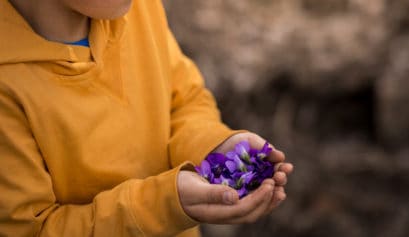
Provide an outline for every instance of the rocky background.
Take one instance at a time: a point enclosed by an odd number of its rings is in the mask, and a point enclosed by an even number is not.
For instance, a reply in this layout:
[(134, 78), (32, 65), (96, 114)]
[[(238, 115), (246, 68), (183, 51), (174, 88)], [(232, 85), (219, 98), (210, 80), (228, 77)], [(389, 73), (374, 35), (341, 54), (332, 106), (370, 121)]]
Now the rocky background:
[(254, 224), (238, 226), (204, 225), (202, 230), (205, 237), (221, 236), (225, 237), (278, 236), (316, 237), (320, 236), (377, 237), (409, 237), (409, 1), (403, 0), (186, 0), (165, 0), (170, 25), (185, 53), (194, 59), (204, 75), (207, 84), (216, 96), (224, 121), (233, 128), (245, 128), (258, 133), (286, 152), (288, 161), (295, 163), (296, 169), (288, 184), (288, 197), (285, 203), (270, 216)]

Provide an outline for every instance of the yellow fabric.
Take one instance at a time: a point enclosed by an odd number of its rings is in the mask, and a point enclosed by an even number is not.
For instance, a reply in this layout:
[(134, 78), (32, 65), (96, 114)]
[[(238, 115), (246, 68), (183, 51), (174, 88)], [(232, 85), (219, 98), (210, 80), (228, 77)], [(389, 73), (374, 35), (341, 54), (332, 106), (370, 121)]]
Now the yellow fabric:
[(222, 124), (212, 96), (204, 87), (202, 79), (194, 64), (181, 53), (168, 27), (161, 3), (157, 0), (137, 0), (127, 15), (117, 20), (92, 20), (89, 38), (90, 48), (62, 44), (48, 41), (36, 34), (7, 1), (0, 1), (0, 236), (51, 236), (55, 237), (106, 236), (174, 236), (189, 228), (195, 229), (184, 232), (184, 236), (198, 236), (197, 223), (185, 214), (180, 204), (176, 186), (177, 173), (189, 161), (197, 164), (209, 152), (234, 132)]

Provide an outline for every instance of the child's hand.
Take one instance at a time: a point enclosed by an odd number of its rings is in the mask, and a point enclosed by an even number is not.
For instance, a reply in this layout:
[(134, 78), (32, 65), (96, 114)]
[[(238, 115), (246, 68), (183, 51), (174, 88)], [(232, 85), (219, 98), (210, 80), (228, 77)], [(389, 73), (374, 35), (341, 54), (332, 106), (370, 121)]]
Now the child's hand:
[(239, 200), (237, 191), (225, 185), (220, 185), (210, 184), (196, 173), (188, 171), (180, 171), (178, 178), (178, 189), (182, 206), (187, 215), (200, 222), (219, 224), (230, 224), (251, 223), (268, 214), (275, 208), (277, 203), (285, 198), (286, 196), (276, 195), (276, 193), (273, 179), (266, 179), (259, 188), (245, 197)]

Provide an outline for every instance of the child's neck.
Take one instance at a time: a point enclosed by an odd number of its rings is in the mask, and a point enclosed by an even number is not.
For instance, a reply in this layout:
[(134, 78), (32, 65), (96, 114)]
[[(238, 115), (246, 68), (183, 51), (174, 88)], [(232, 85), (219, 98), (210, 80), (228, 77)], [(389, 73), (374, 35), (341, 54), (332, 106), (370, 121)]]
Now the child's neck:
[(34, 1), (20, 0), (9, 0), (11, 4), (15, 7), (31, 26), (35, 32), (47, 39), (52, 41), (63, 42), (72, 42), (80, 40), (88, 36), (89, 29), (89, 18), (77, 12), (73, 11), (60, 3), (62, 1), (48, 0), (38, 0)]

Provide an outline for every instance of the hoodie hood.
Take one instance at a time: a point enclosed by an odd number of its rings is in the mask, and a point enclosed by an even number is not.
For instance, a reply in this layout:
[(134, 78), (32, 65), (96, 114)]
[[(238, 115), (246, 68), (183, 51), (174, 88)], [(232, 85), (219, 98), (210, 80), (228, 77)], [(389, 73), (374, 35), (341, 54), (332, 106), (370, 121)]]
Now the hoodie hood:
[(23, 63), (48, 63), (57, 64), (53, 66), (61, 67), (61, 73), (65, 74), (72, 70), (78, 71), (78, 63), (82, 65), (79, 68), (84, 68), (84, 64), (90, 63), (94, 64), (97, 63), (107, 45), (111, 42), (119, 39), (122, 33), (126, 16), (115, 20), (91, 20), (91, 29), (89, 34), (90, 48), (79, 46), (67, 45), (63, 43), (53, 42), (46, 39), (36, 33), (27, 22), (15, 9), (8, 1), (0, 1), (0, 65), (6, 64)]

